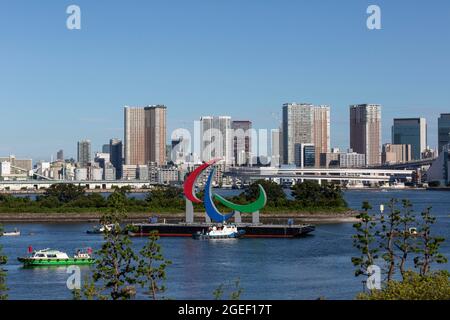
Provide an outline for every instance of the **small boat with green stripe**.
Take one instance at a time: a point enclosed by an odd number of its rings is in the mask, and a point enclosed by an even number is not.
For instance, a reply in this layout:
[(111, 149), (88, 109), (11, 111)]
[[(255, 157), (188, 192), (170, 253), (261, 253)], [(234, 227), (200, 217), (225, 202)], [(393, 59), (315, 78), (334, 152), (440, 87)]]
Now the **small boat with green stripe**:
[(21, 257), (17, 260), (22, 263), (25, 267), (48, 266), (59, 266), (82, 265), (91, 265), (95, 263), (95, 259), (91, 258), (92, 249), (88, 248), (89, 249), (79, 249), (73, 257), (70, 257), (65, 253), (57, 250), (47, 249), (37, 251), (33, 251), (28, 257)]

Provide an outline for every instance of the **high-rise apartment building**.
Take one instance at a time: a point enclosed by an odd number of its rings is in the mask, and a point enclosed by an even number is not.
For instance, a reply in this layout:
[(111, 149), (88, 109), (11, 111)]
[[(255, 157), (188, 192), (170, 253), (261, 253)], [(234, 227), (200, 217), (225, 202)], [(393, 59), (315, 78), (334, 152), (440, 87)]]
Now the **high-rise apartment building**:
[(403, 118), (401, 119), (395, 119), (392, 128), (392, 144), (396, 145), (409, 144), (411, 147), (411, 153), (412, 159), (417, 160), (421, 159), (421, 154), (426, 150), (427, 146), (427, 128), (426, 119), (422, 118)]
[(251, 137), (252, 121), (232, 121), (232, 125), (233, 133), (232, 142), (233, 152), (234, 164), (238, 166), (243, 165), (247, 165), (251, 163)]
[(91, 140), (83, 140), (78, 142), (77, 155), (77, 159), (78, 163), (81, 168), (87, 167), (92, 160)]
[(147, 113), (146, 120), (148, 122), (146, 126), (146, 139), (149, 143), (149, 147), (146, 153), (147, 162), (154, 162), (158, 165), (162, 165), (166, 164), (166, 146), (167, 148), (166, 139), (167, 130), (166, 123), (166, 113), (167, 107), (160, 105), (155, 106), (151, 106), (146, 108)]
[(287, 103), (283, 105), (283, 122), (282, 126), (283, 138), (283, 164), (295, 164), (295, 144), (314, 144), (316, 154), (315, 158), (316, 166), (320, 166), (320, 153), (325, 153), (330, 151), (330, 108), (327, 106), (317, 106), (310, 104)]
[(450, 142), (450, 113), (442, 113), (438, 119), (438, 153), (440, 154), (442, 151), (444, 146), (448, 145)]
[(166, 164), (166, 107), (161, 105), (156, 106), (138, 107), (130, 107), (126, 106), (124, 109), (125, 135), (125, 165), (145, 165), (152, 161), (160, 165)]
[(110, 161), (113, 166), (115, 170), (116, 179), (121, 179), (122, 177), (123, 154), (123, 144), (121, 140), (119, 139), (111, 139), (110, 142)]
[(330, 110), (329, 106), (314, 106), (312, 110), (313, 110), (313, 139), (312, 143), (315, 147), (315, 166), (318, 167), (320, 166), (320, 154), (330, 152)]
[(202, 161), (209, 161), (216, 158), (220, 158), (225, 160), (225, 164), (230, 165), (232, 164), (232, 156), (231, 125), (231, 117), (227, 116), (211, 117), (213, 116), (203, 116), (200, 120), (201, 148), (201, 155), (200, 157)]
[(381, 163), (381, 106), (376, 104), (363, 104), (361, 105), (354, 105), (350, 106), (350, 147), (357, 153), (366, 155), (365, 156), (366, 165), (370, 166), (373, 165), (377, 165)]

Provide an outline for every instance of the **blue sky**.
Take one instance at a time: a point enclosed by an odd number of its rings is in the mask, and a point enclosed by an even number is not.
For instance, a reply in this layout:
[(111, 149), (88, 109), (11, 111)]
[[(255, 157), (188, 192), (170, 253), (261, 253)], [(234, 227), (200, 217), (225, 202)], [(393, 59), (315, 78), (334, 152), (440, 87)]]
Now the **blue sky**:
[[(450, 112), (450, 2), (446, 0), (425, 1), (333, 0), (308, 1), (294, 0), (202, 0), (118, 1), (50, 0), (42, 1), (0, 0), (0, 153), (46, 160), (59, 149), (64, 149), (67, 156), (75, 156), (77, 139), (90, 138), (96, 151), (111, 137), (123, 137), (123, 105), (164, 104), (168, 106), (168, 130), (185, 126), (203, 115), (229, 115), (236, 119), (251, 119), (257, 128), (277, 128), (282, 103), (294, 101), (330, 105), (332, 109), (332, 146), (348, 147), (348, 105), (356, 103), (379, 103), (383, 105), (383, 141), (389, 142), (392, 117), (426, 117), (429, 124), (429, 145), (437, 146), (437, 118), (440, 112)], [(72, 32), (66, 28), (66, 7), (71, 4), (80, 5), (82, 14), (82, 30)], [(382, 10), (382, 30), (370, 31), (366, 28), (366, 10), (369, 4), (378, 4)]]

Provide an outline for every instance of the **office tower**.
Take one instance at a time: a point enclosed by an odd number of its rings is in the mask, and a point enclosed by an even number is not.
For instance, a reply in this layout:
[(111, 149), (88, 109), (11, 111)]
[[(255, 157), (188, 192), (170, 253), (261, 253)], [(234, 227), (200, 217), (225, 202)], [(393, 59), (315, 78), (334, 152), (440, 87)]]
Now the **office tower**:
[(438, 119), (438, 153), (440, 154), (443, 149), (443, 147), (450, 143), (450, 113), (442, 113)]
[(209, 161), (213, 159), (219, 158), (225, 161), (225, 164), (230, 165), (232, 162), (231, 135), (231, 117), (227, 116), (212, 117), (210, 116), (205, 116), (200, 118), (201, 146), (201, 161)]
[(315, 144), (315, 156), (316, 166), (320, 166), (320, 153), (325, 153), (330, 151), (330, 108), (327, 106), (316, 106), (309, 104), (287, 103), (283, 105), (283, 122), (282, 126), (283, 138), (283, 164), (295, 164), (295, 144)]
[(316, 153), (314, 144), (304, 143), (300, 143), (302, 144), (295, 144), (294, 148), (295, 152), (295, 165), (301, 168), (309, 167), (313, 167), (317, 164), (316, 163), (315, 155)]
[(251, 163), (251, 137), (252, 121), (232, 121), (233, 136), (232, 139), (233, 150), (234, 164), (238, 166), (243, 165), (247, 165)]
[(115, 170), (116, 179), (121, 179), (122, 177), (123, 154), (123, 144), (121, 140), (117, 139), (111, 139), (110, 142), (110, 161), (113, 166)]
[(166, 107), (161, 105), (156, 106), (138, 107), (130, 107), (126, 106), (124, 109), (125, 126), (125, 165), (145, 165), (151, 162), (155, 162), (159, 165), (165, 164), (166, 160)]
[(402, 119), (394, 119), (394, 123), (392, 127), (392, 144), (397, 145), (409, 144), (411, 147), (412, 159), (417, 160), (421, 159), (421, 154), (426, 150), (427, 144), (427, 128), (426, 119), (422, 118), (404, 118)]
[(87, 167), (88, 165), (91, 161), (91, 141), (89, 140), (83, 140), (78, 142), (78, 150), (77, 155), (78, 155), (77, 159), (78, 163), (81, 168)]
[(377, 165), (381, 163), (381, 106), (376, 104), (363, 104), (361, 105), (354, 105), (350, 106), (350, 147), (357, 153), (366, 155), (365, 156), (366, 165), (370, 166), (373, 165)]
[(386, 164), (393, 163), (403, 163), (408, 162), (412, 160), (412, 155), (413, 149), (410, 144), (384, 144), (382, 152), (382, 164), (388, 163)]
[(57, 153), (57, 161), (64, 161), (64, 152), (63, 150), (59, 150)]
[(110, 153), (110, 144), (104, 144), (102, 147), (102, 153)]

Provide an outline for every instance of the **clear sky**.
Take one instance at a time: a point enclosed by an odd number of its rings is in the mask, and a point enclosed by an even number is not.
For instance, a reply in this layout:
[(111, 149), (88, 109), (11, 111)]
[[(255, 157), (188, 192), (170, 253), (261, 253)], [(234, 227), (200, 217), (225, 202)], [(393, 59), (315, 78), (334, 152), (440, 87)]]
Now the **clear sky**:
[[(113, 137), (123, 138), (123, 105), (164, 104), (168, 106), (168, 131), (185, 126), (203, 115), (230, 115), (235, 119), (252, 120), (256, 128), (277, 128), (282, 106), (284, 102), (306, 102), (331, 105), (332, 145), (346, 148), (348, 144), (348, 105), (356, 103), (378, 103), (383, 105), (383, 142), (390, 142), (390, 127), (394, 117), (426, 117), (429, 125), (428, 144), (437, 146), (437, 118), (440, 112), (450, 112), (450, 1), (362, 0), (304, 0), (128, 0), (51, 0), (39, 1), (17, 0), (0, 0), (0, 155), (14, 154), (35, 159), (47, 159), (59, 149), (64, 149), (66, 156), (75, 156), (77, 140), (85, 138), (92, 139), (94, 151)], [(67, 30), (66, 25), (66, 7), (74, 3), (81, 7), (82, 30)], [(366, 26), (367, 8), (371, 4), (380, 5), (382, 12), (382, 30), (369, 31)]]

